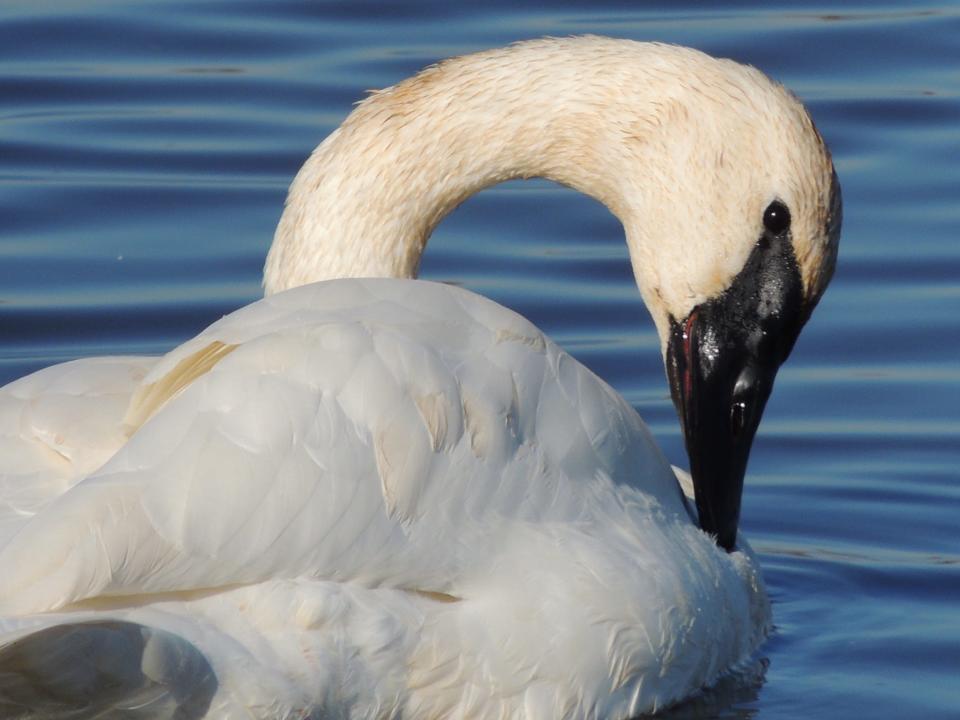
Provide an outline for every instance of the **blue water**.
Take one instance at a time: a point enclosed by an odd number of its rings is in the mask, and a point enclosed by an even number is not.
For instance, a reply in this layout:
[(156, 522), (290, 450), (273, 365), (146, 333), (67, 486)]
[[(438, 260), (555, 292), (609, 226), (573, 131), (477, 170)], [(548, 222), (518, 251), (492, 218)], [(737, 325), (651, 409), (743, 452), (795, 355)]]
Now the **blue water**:
[[(161, 353), (259, 294), (259, 272), (290, 180), (305, 156), (368, 89), (385, 86), (440, 58), (537, 35), (593, 32), (686, 44), (756, 65), (787, 84), (807, 102), (834, 155), (845, 193), (844, 233), (836, 278), (780, 375), (754, 448), (744, 497), (743, 526), (760, 555), (774, 604), (776, 631), (750, 668), (667, 715), (673, 718), (960, 718), (960, 218), (960, 9), (957, 4), (846, 2), (811, 10), (806, 4), (668, 2), (520, 3), (96, 0), (2, 0), (0, 21), (0, 383), (66, 358), (107, 353)], [(624, 394), (648, 421), (672, 460), (686, 464), (652, 326), (633, 286), (620, 226), (601, 206), (568, 190), (538, 181), (500, 186), (471, 199), (440, 226), (428, 249), (422, 275), (465, 284), (527, 315)]]

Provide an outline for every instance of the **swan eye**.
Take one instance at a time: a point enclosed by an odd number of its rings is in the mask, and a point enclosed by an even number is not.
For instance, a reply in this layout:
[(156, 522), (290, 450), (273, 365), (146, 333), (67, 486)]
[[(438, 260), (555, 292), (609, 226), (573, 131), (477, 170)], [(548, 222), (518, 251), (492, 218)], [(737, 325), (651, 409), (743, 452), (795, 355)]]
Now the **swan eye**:
[(740, 437), (745, 425), (747, 413), (746, 401), (734, 401), (731, 408), (730, 424), (732, 437), (735, 441)]
[(791, 219), (789, 210), (783, 203), (778, 200), (774, 200), (766, 209), (763, 216), (763, 223), (766, 230), (775, 235), (780, 235), (789, 228)]

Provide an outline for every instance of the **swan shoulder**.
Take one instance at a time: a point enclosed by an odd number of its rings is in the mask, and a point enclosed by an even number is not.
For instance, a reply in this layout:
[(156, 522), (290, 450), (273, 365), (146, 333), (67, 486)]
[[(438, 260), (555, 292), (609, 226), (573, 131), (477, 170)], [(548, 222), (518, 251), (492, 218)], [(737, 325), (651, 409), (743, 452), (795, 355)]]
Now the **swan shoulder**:
[(453, 594), (489, 547), (489, 535), (505, 537), (515, 522), (597, 523), (623, 513), (624, 496), (675, 517), (684, 512), (671, 470), (636, 413), (611, 389), (514, 312), (459, 288), (418, 281), (380, 279), (323, 282), (271, 296), (227, 316), (153, 365), (139, 387), (156, 386), (215, 343), (233, 348), (156, 408), (114, 457), (31, 521), (0, 553), (0, 572), (8, 579), (0, 593), (0, 604), (19, 611), (47, 610), (99, 595), (169, 592), (233, 585), (301, 575)]

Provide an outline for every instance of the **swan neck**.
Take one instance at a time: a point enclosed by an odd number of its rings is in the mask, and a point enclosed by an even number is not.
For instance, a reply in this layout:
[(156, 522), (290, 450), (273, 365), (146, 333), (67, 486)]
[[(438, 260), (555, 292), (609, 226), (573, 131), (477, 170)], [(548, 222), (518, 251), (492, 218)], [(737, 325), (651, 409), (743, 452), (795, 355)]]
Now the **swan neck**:
[(447, 61), (367, 99), (314, 152), (293, 182), (265, 269), (264, 285), (268, 294), (294, 286), (335, 277), (415, 277), (426, 241), (438, 223), (464, 200), (488, 186), (516, 178), (542, 177), (567, 185), (597, 199), (623, 220), (624, 147), (612, 118), (610, 90), (589, 68), (567, 76), (563, 66), (572, 60), (533, 52), (522, 46)]
[(685, 318), (695, 306), (723, 293), (743, 267), (762, 228), (763, 209), (776, 197), (795, 209), (793, 239), (818, 238), (830, 227), (833, 241), (808, 241), (796, 251), (807, 296), (817, 298), (825, 283), (821, 259), (835, 247), (839, 224), (831, 220), (831, 159), (803, 106), (785, 90), (751, 68), (685, 48), (588, 36), (534, 41), (445, 61), (366, 99), (311, 155), (293, 182), (264, 271), (266, 293), (327, 279), (345, 277), (415, 277), (428, 237), (443, 218), (469, 196), (493, 184), (516, 178), (544, 177), (587, 194), (606, 206), (622, 223), (637, 285), (658, 329), (663, 348), (669, 336), (670, 318)]

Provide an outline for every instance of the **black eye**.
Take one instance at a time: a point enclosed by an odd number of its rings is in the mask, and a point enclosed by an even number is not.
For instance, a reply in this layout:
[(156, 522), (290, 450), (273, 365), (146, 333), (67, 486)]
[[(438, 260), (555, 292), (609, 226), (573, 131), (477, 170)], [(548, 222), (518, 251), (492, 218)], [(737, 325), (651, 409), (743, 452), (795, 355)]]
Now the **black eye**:
[(775, 235), (779, 235), (786, 231), (790, 225), (790, 213), (788, 209), (783, 203), (778, 200), (774, 200), (766, 209), (763, 216), (763, 223), (766, 229), (771, 233)]

